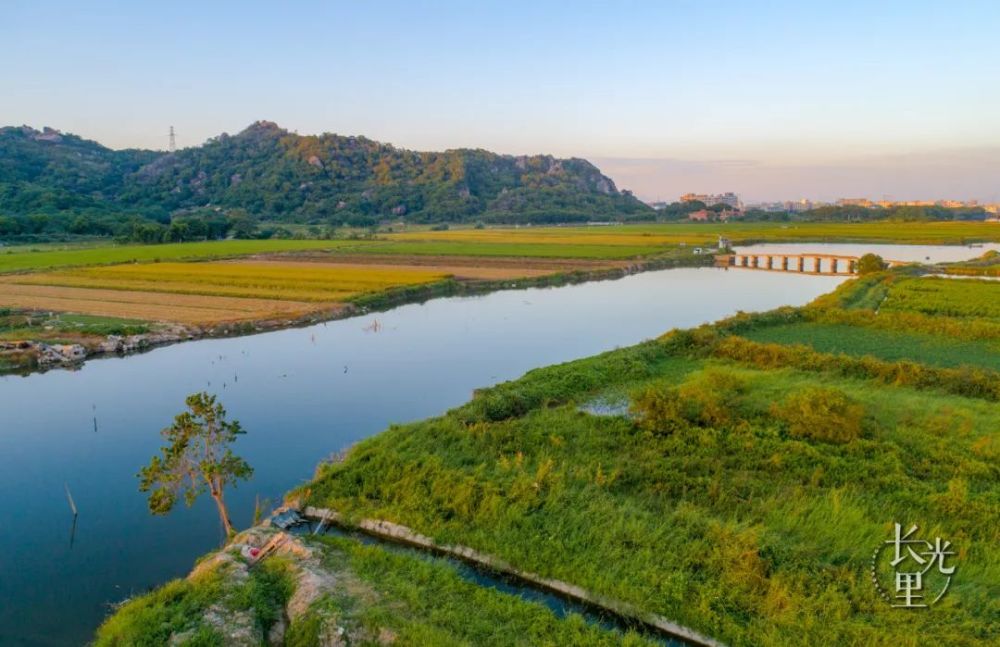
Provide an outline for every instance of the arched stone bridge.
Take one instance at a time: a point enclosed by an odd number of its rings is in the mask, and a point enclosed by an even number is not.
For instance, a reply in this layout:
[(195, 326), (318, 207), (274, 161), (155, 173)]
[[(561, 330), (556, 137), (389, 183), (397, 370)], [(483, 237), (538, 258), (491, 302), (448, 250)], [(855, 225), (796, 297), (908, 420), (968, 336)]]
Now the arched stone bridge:
[[(775, 271), (846, 276), (857, 274), (859, 257), (853, 256), (809, 253), (805, 254), (763, 253), (759, 254), (731, 253), (715, 256), (716, 266)], [(885, 261), (890, 267), (905, 264), (901, 261)]]

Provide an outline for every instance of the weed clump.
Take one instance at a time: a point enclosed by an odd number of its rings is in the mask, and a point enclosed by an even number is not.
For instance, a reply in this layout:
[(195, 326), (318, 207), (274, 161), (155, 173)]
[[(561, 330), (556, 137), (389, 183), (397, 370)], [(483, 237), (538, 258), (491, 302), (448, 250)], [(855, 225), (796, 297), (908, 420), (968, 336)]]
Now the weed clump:
[(785, 424), (791, 436), (832, 443), (847, 443), (862, 437), (865, 410), (863, 406), (839, 390), (825, 387), (809, 387), (787, 397), (782, 403), (772, 405), (771, 412), (774, 417)]
[(747, 391), (747, 381), (734, 372), (720, 369), (710, 369), (697, 374), (678, 387), (651, 386), (637, 394), (633, 400), (631, 412), (636, 418), (640, 428), (657, 434), (670, 433), (689, 426), (706, 427), (725, 427), (744, 417), (744, 397)]

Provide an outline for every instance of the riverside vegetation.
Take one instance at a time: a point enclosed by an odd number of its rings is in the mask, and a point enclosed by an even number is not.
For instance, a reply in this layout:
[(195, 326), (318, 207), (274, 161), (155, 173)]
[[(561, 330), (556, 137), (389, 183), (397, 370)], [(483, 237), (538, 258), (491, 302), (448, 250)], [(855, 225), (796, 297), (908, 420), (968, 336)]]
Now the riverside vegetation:
[[(587, 359), (532, 371), (517, 380), (479, 391), (470, 402), (436, 418), (394, 427), (351, 448), (346, 457), (320, 466), (313, 480), (290, 493), (290, 500), (336, 510), (349, 520), (382, 519), (403, 524), (442, 543), (466, 545), (522, 568), (660, 614), (730, 645), (982, 645), (1000, 640), (1000, 440), (996, 431), (1000, 422), (1000, 314), (986, 307), (997, 284), (928, 278), (903, 268), (857, 278), (807, 306), (736, 317)], [(285, 644), (318, 644), (333, 626), (361, 640), (416, 644), (594, 644), (645, 641), (583, 623), (576, 615), (560, 620), (543, 607), (459, 580), (448, 563), (399, 555), (349, 539), (305, 540), (340, 578), (303, 613), (287, 614), (293, 586), (276, 578), (263, 594), (257, 580), (203, 572), (127, 603), (99, 629), (98, 644), (142, 644), (186, 632), (206, 644), (219, 644), (226, 630), (205, 620), (212, 605), (246, 608), (252, 598), (268, 600), (254, 611), (258, 642), (265, 642), (275, 617), (289, 618)], [(871, 552), (890, 537), (894, 521), (952, 541), (958, 568), (951, 590), (933, 608), (915, 613), (893, 608), (874, 590), (868, 569)]]

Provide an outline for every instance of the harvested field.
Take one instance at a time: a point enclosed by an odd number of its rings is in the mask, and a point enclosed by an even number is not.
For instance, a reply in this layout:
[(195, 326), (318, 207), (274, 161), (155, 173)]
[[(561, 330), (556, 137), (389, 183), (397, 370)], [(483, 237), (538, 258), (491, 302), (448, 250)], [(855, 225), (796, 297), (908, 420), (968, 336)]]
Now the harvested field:
[(0, 306), (4, 306), (192, 324), (204, 324), (277, 318), (292, 319), (310, 312), (342, 309), (342, 302), (354, 296), (378, 292), (394, 287), (416, 285), (442, 280), (449, 275), (445, 271), (425, 267), (405, 268), (258, 261), (253, 262), (156, 263), (95, 267), (36, 274), (12, 275), (0, 278)]
[(37, 285), (19, 285), (3, 279), (0, 283), (0, 306), (13, 306), (21, 308), (86, 314), (113, 317), (192, 324), (210, 324), (276, 318), (294, 318), (313, 311), (338, 309), (344, 307), (339, 304), (228, 297), (174, 294), (168, 295), (153, 292), (95, 289)]
[(385, 256), (321, 254), (297, 254), (271, 257), (262, 256), (246, 261), (232, 261), (236, 263), (278, 263), (285, 267), (300, 266), (306, 269), (319, 265), (323, 267), (351, 269), (367, 268), (385, 271), (410, 272), (425, 272), (430, 270), (462, 280), (496, 280), (537, 277), (564, 272), (593, 270), (627, 266), (628, 262), (616, 261), (568, 260), (550, 259), (532, 259), (526, 263), (524, 259), (498, 258), (416, 256)]
[(211, 296), (287, 300), (309, 302), (336, 302), (361, 294), (384, 290), (392, 287), (421, 284), (444, 279), (448, 274), (424, 269), (405, 271), (364, 267), (326, 267), (316, 264), (258, 263), (213, 263), (159, 263), (90, 268), (11, 277), (8, 281), (21, 284)]

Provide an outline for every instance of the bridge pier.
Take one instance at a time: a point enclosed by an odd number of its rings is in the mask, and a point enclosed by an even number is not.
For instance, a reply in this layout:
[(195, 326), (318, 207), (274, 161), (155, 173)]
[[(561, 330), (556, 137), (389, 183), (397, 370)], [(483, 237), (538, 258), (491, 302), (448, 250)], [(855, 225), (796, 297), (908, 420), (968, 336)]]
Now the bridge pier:
[[(820, 254), (738, 254), (715, 255), (716, 264), (730, 267), (816, 274), (823, 274), (843, 276), (856, 275), (858, 271), (858, 257)], [(885, 261), (890, 268), (903, 264), (899, 261)], [(812, 263), (811, 267), (806, 268), (807, 260)], [(828, 268), (823, 266), (824, 262), (830, 263)]]

